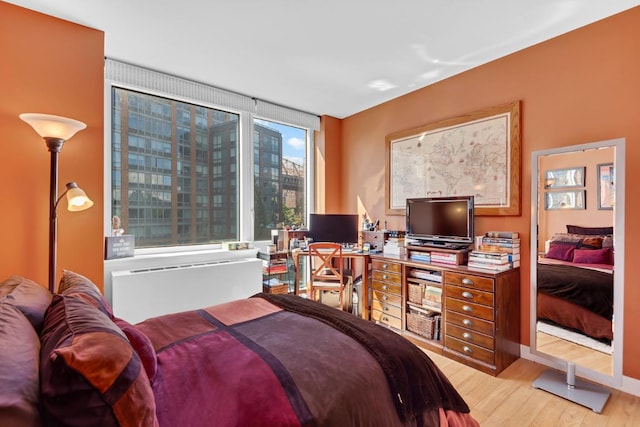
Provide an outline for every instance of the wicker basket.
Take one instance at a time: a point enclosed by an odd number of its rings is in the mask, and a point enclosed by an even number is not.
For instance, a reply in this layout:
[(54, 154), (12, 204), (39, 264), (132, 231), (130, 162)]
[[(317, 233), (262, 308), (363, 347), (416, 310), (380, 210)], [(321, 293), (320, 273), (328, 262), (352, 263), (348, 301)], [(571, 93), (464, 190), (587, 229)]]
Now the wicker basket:
[(425, 293), (425, 285), (420, 283), (414, 283), (408, 282), (408, 301), (417, 304), (422, 304)]
[(435, 329), (437, 321), (440, 317), (439, 315), (429, 316), (421, 312), (410, 307), (410, 311), (406, 315), (406, 324), (407, 330), (432, 340), (436, 331)]

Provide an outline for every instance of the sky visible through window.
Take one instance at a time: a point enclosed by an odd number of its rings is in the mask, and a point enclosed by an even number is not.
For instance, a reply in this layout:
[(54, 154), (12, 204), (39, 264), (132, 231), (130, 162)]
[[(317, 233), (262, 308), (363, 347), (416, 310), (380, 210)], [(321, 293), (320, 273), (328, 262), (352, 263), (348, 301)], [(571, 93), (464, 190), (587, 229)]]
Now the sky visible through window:
[(305, 143), (306, 137), (305, 130), (291, 126), (263, 120), (255, 119), (255, 122), (265, 126), (276, 130), (282, 134), (283, 146), (283, 157), (300, 165), (304, 165), (305, 149)]

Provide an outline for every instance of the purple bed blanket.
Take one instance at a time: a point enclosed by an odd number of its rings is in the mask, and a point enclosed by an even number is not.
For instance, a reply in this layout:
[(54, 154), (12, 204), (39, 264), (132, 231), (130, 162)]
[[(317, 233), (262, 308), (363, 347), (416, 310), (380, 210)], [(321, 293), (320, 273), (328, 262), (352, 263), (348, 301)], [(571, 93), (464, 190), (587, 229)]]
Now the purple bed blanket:
[(150, 339), (157, 353), (158, 371), (153, 383), (158, 419), (161, 426), (328, 426), (345, 425), (394, 426), (477, 425), (469, 413), (469, 408), (443, 374), (423, 352), (394, 332), (335, 309), (294, 296), (259, 294), (255, 297), (198, 310), (162, 316), (147, 320), (137, 325)]

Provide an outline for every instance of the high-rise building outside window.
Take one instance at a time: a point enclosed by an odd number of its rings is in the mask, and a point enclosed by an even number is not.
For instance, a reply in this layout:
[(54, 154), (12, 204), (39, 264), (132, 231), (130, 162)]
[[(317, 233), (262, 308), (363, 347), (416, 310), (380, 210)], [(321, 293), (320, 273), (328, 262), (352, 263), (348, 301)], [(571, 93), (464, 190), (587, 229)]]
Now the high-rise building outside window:
[(254, 146), (254, 193), (254, 209), (255, 213), (254, 234), (256, 240), (268, 240), (272, 229), (287, 227), (298, 227), (305, 224), (306, 214), (306, 182), (305, 178), (306, 162), (307, 133), (305, 129), (260, 119), (255, 119), (253, 140)]
[(112, 214), (120, 217), (123, 226), (129, 234), (135, 235), (136, 247), (149, 247), (212, 243), (239, 239), (237, 195), (237, 135), (239, 131), (239, 115), (170, 99), (114, 87), (112, 91)]

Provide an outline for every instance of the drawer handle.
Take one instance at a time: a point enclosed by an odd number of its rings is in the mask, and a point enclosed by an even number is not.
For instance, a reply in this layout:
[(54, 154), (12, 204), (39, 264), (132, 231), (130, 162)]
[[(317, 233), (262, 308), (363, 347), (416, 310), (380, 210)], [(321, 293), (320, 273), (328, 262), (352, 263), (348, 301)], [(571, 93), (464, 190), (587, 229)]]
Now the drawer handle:
[(463, 305), (462, 308), (464, 311), (471, 312), (473, 311), (473, 308), (472, 307), (467, 305)]
[(463, 337), (468, 340), (472, 340), (473, 338), (472, 334), (471, 334), (467, 332), (465, 332), (464, 334), (463, 332)]
[(386, 264), (384, 264), (381, 266), (385, 269), (388, 269), (389, 265), (385, 263)]
[(469, 326), (473, 325), (473, 322), (469, 319), (463, 319), (462, 323), (467, 326)]
[(385, 274), (383, 275), (383, 279), (386, 279), (384, 280), (389, 279), (389, 276)]
[(474, 283), (471, 279), (465, 278), (462, 279), (462, 284), (467, 285), (473, 285)]
[(470, 347), (466, 346), (463, 346), (463, 351), (469, 354), (473, 353), (473, 351)]
[(387, 301), (388, 299), (388, 298), (385, 294), (382, 298), (382, 300)]
[(386, 285), (383, 285), (382, 288), (383, 290), (387, 290), (390, 288)]
[(471, 299), (473, 298), (473, 295), (469, 292), (465, 291), (461, 293), (464, 298)]
[(386, 306), (384, 306), (383, 309), (385, 311), (389, 311), (389, 308)]
[(387, 322), (389, 321), (388, 317), (384, 316), (382, 318), (383, 321)]

